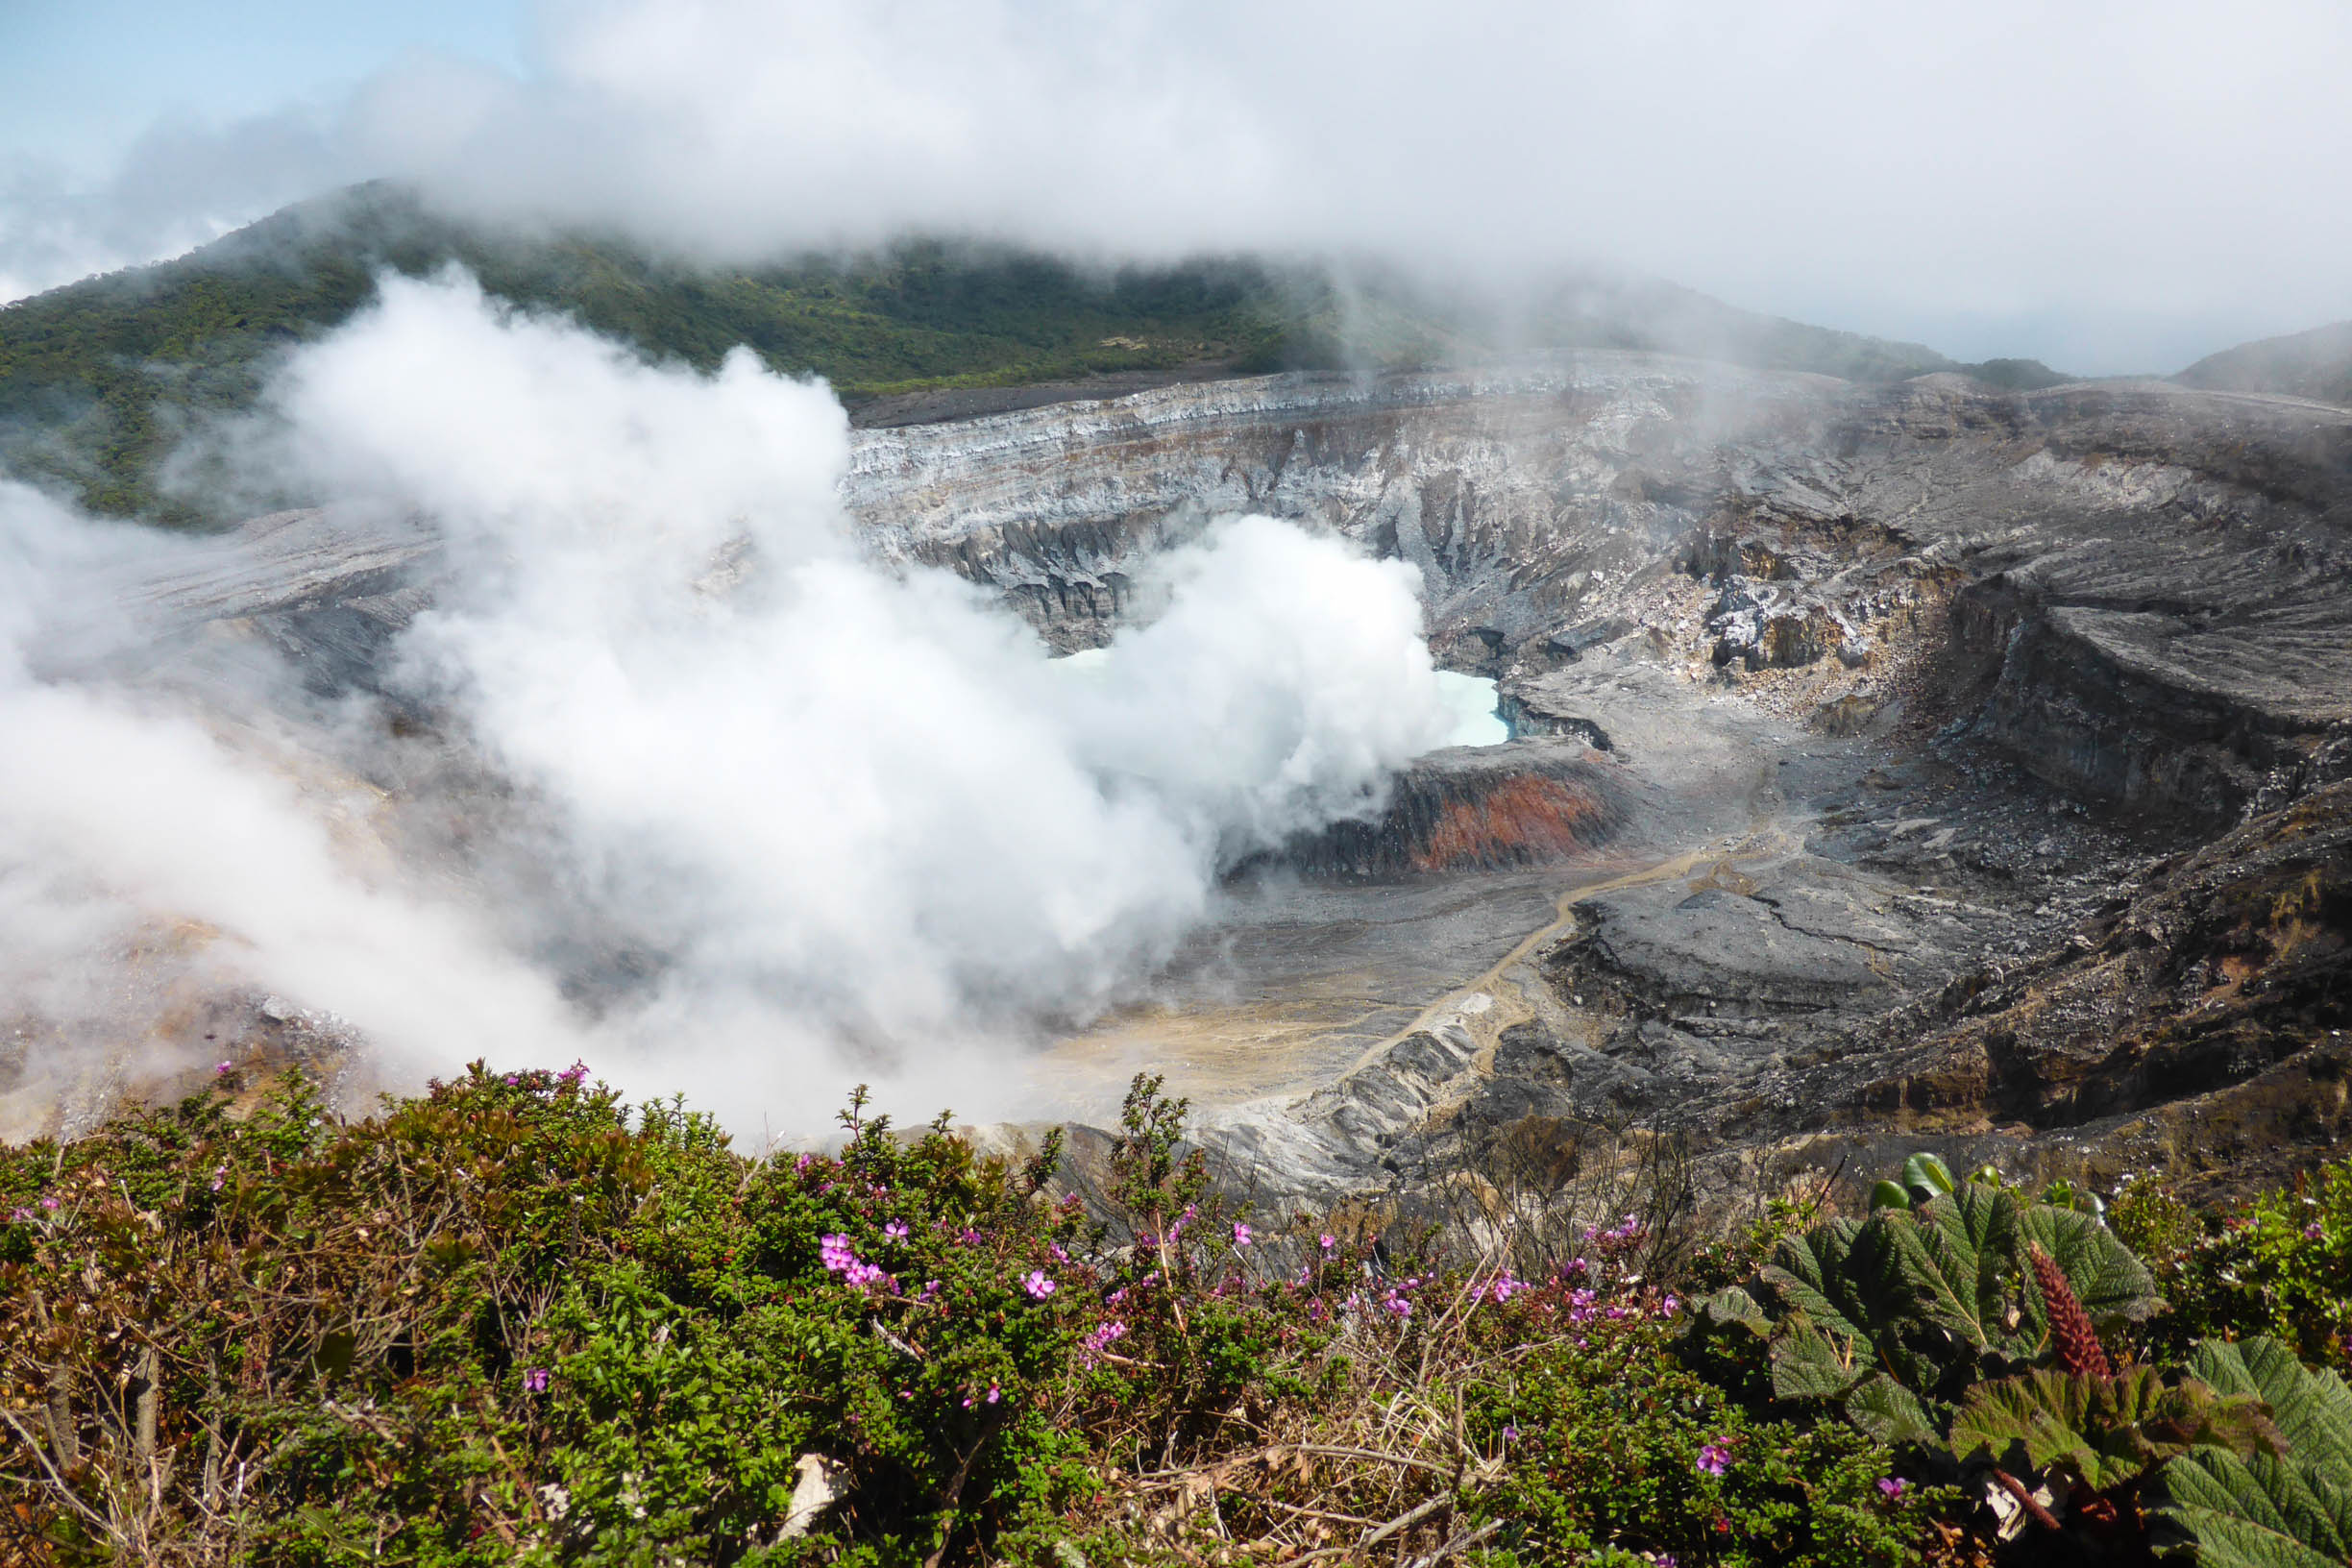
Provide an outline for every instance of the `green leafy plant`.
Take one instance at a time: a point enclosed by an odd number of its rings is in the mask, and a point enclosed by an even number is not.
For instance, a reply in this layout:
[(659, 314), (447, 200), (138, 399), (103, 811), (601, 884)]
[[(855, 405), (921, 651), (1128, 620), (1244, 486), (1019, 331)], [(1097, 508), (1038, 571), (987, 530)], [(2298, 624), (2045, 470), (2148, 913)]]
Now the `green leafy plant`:
[(1772, 1392), (1777, 1399), (1833, 1404), (1862, 1430), (1889, 1442), (1937, 1442), (1963, 1395), (1976, 1383), (2051, 1359), (2057, 1351), (2048, 1295), (2034, 1267), (2038, 1257), (2095, 1328), (2144, 1318), (2159, 1305), (2148, 1270), (2092, 1213), (2025, 1200), (2004, 1186), (1977, 1180), (1956, 1185), (1940, 1160), (1921, 1155), (1906, 1164), (1900, 1183), (1880, 1183), (1867, 1219), (1834, 1218), (1779, 1243), (1750, 1287), (1724, 1291), (1704, 1304), (1700, 1332), (1716, 1335), (1743, 1331), (1767, 1346)]
[(2237, 1342), (2206, 1341), (2196, 1346), (2188, 1363), (2194, 1375), (2222, 1395), (2260, 1405), (2266, 1413), (2267, 1447), (2251, 1453), (2204, 1442), (2165, 1466), (2153, 1482), (2152, 1497), (2165, 1551), (2217, 1568), (2296, 1568), (2322, 1562), (2340, 1564), (2352, 1555), (2352, 1392), (2333, 1370), (2313, 1371), (2285, 1345), (2263, 1335)]

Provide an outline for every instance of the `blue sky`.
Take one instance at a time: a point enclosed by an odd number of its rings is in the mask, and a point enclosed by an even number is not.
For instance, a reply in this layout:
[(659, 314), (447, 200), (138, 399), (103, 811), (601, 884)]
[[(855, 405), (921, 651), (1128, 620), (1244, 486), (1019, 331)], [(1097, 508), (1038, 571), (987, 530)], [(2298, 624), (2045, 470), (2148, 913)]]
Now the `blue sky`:
[(510, 0), (410, 0), (401, 4), (300, 3), (296, 0), (218, 0), (205, 4), (151, 0), (0, 0), (0, 152), (61, 168), (80, 178), (98, 178), (158, 118), (183, 113), (218, 123), (275, 109), (290, 101), (333, 102), (374, 72), (412, 51), (436, 51), (526, 74), (527, 8)]

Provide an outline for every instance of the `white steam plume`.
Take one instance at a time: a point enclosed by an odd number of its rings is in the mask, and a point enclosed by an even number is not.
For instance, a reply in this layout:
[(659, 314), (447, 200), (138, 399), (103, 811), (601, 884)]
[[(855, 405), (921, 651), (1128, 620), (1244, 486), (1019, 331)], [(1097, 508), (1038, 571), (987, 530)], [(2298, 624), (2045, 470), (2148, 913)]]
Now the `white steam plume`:
[(41, 1100), (78, 1071), (116, 1069), (150, 1079), (202, 1047), (169, 1021), (206, 985), (246, 980), (312, 999), (355, 1023), (379, 1045), (386, 1073), (412, 1079), (484, 1052), (562, 1054), (579, 1036), (549, 981), (499, 953), (477, 915), (418, 895), (396, 876), (363, 877), (337, 843), (337, 827), (366, 808), (355, 783), (273, 770), (231, 746), (232, 729), (168, 707), (154, 693), (37, 678), (27, 653), (54, 653), (59, 634), (117, 638), (124, 628), (100, 626), (110, 569), (176, 552), (178, 541), (67, 514), (29, 487), (0, 481), (0, 1024), (27, 1018), (40, 1027), (16, 1105), (0, 1096), (0, 1137), (38, 1126)]
[[(275, 427), (242, 456), (355, 502), (422, 511), (447, 539), (449, 583), (402, 645), (404, 679), (520, 789), (528, 829), (466, 870), (479, 915), (360, 884), (336, 867), (324, 832), (282, 784), (220, 755), (198, 732), (109, 709), (107, 699), (19, 681), (7, 699), (28, 716), (71, 704), (85, 748), (164, 747), (204, 790), (168, 803), (140, 758), (56, 845), (24, 837), (35, 784), (0, 769), (0, 851), (37, 860), (55, 847), (97, 881), (231, 931), (263, 979), (373, 1031), (429, 1045), (467, 1009), (520, 1023), (499, 1058), (552, 1043), (643, 1090), (681, 1089), (746, 1124), (808, 1130), (859, 1077), (977, 1113), (1009, 1113), (1003, 1047), (1049, 1018), (1087, 1015), (1134, 989), (1209, 910), (1221, 869), (1290, 833), (1376, 808), (1391, 770), (1444, 741), (1452, 725), (1424, 645), (1414, 571), (1265, 518), (1235, 518), (1163, 563), (1152, 624), (1121, 633), (1094, 671), (1057, 666), (1030, 628), (966, 582), (928, 568), (894, 576), (862, 557), (836, 491), (848, 455), (846, 418), (823, 386), (771, 375), (741, 350), (713, 376), (646, 363), (568, 321), (506, 310), (454, 273), (429, 282), (384, 279), (380, 305), (293, 358), (271, 396)], [(570, 1024), (551, 1004), (553, 978), (502, 956), (481, 931), (493, 911), (519, 951), (584, 953), (621, 942), (650, 978), (606, 988), (595, 1021)], [(413, 978), (437, 962), (475, 971), (479, 1001)], [(147, 835), (96, 845), (107, 821), (155, 814)], [(220, 861), (273, 870), (211, 887)], [(231, 894), (276, 886), (282, 901)]]

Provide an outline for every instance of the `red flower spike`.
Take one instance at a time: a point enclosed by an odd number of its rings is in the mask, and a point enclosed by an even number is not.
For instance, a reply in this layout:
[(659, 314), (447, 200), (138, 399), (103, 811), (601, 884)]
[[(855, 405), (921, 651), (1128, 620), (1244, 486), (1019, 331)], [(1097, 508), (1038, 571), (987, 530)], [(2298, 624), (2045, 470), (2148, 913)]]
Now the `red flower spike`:
[(2070, 1373), (2110, 1380), (2115, 1372), (2091, 1320), (2055, 1261), (2037, 1243), (2029, 1245), (2028, 1260), (2047, 1309), (2061, 1366)]

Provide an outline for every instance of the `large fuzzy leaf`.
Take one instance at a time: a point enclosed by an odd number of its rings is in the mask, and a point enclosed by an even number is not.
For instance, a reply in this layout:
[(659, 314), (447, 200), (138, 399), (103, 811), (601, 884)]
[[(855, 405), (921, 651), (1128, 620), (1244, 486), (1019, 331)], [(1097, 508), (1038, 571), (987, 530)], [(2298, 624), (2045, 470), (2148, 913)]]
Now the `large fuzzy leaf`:
[(1963, 1458), (1983, 1451), (1996, 1462), (2003, 1461), (2013, 1445), (2021, 1444), (2032, 1470), (2058, 1472), (2095, 1490), (2107, 1491), (2195, 1443), (2213, 1443), (2244, 1453), (2254, 1449), (2262, 1420), (2258, 1402), (2246, 1396), (2224, 1396), (2195, 1380), (2168, 1385), (2154, 1369), (2141, 1365), (2107, 1378), (2043, 1368), (1972, 1387), (1951, 1427), (1951, 1450)]
[(1857, 1361), (1857, 1351), (1867, 1357), (1867, 1345), (1857, 1339), (1834, 1339), (1805, 1320), (1798, 1319), (1772, 1344), (1771, 1376), (1774, 1397), (1787, 1400), (1838, 1399), (1874, 1369), (1868, 1359)]
[(2244, 1460), (2222, 1447), (2200, 1447), (2165, 1464), (2149, 1489), (2168, 1555), (2187, 1556), (2205, 1568), (2341, 1568), (2352, 1546), (2352, 1490), (2310, 1466), (2266, 1453)]
[(1716, 1292), (1702, 1303), (1698, 1316), (1711, 1326), (1722, 1328), (1744, 1328), (1760, 1336), (1769, 1333), (1772, 1325), (1761, 1307), (1748, 1291), (1737, 1286), (1729, 1286)]
[(2259, 1399), (2269, 1408), (2271, 1423), (2297, 1463), (2336, 1476), (2346, 1488), (2352, 1488), (2352, 1391), (2333, 1370), (2315, 1371), (2303, 1365), (2285, 1345), (2265, 1335), (2235, 1342), (2201, 1340), (2191, 1355), (2190, 1369), (2218, 1391)]
[(1915, 1210), (1916, 1223), (1907, 1226), (1888, 1216), (1906, 1280), (1915, 1286), (1921, 1316), (1976, 1352), (2007, 1348), (2004, 1281), (2016, 1272), (2018, 1203), (2013, 1195), (2002, 1189), (1973, 1184), (1939, 1194)]
[(1863, 1227), (1853, 1220), (1838, 1217), (1799, 1236), (1784, 1237), (1775, 1250), (1772, 1262), (1761, 1270), (1761, 1278), (1788, 1311), (1801, 1313), (1824, 1332), (1869, 1343), (1864, 1324), (1872, 1314), (1858, 1292), (1855, 1271), (1850, 1267), (1855, 1239)]
[[(2143, 1320), (2163, 1305), (2151, 1273), (2124, 1242), (2116, 1237), (2096, 1215), (2046, 1204), (2023, 1206), (2016, 1214), (2015, 1245), (2037, 1243), (2058, 1263), (2076, 1298), (2095, 1324), (2106, 1327), (2123, 1320)], [(2023, 1305), (2038, 1341), (2047, 1334), (2048, 1313), (2028, 1275)]]
[(1891, 1446), (1911, 1443), (1937, 1445), (1944, 1439), (1928, 1410), (1912, 1392), (1884, 1374), (1876, 1374), (1857, 1384), (1846, 1398), (1845, 1412), (1857, 1429), (1877, 1441)]

